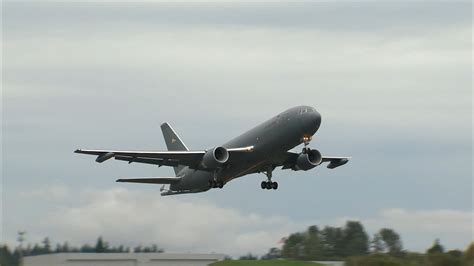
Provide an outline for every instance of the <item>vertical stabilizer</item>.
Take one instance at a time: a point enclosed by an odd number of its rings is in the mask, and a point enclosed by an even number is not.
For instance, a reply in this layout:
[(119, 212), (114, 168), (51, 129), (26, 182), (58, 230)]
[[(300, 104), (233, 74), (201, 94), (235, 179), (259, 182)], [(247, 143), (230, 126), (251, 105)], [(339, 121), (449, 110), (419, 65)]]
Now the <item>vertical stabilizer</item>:
[[(167, 147), (168, 151), (186, 151), (190, 150), (187, 147), (176, 133), (172, 127), (167, 123), (163, 123), (161, 126), (162, 131)], [(185, 166), (180, 165), (176, 167), (174, 167), (175, 174), (177, 175), (184, 167)]]

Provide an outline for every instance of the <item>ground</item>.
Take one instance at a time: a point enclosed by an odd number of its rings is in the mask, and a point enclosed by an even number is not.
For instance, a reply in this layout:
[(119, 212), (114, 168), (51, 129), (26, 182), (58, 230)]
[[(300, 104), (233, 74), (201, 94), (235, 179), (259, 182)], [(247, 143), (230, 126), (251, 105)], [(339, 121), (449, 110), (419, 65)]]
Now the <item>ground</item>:
[(211, 266), (315, 266), (322, 265), (316, 263), (299, 261), (283, 260), (228, 260), (226, 261), (222, 261), (211, 264)]

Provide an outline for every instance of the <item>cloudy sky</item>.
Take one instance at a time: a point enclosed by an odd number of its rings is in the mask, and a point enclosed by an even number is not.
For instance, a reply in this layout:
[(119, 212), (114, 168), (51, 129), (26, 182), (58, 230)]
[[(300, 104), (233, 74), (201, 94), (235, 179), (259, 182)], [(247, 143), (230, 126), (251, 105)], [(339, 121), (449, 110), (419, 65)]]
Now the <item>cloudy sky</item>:
[[(242, 3), (230, 1), (223, 3), (167, 3), (156, 1), (133, 3), (102, 1), (75, 2), (7, 1), (3, 4), (2, 129), (2, 242), (14, 244), (17, 230), (28, 230), (28, 242), (36, 242), (49, 235), (53, 242), (92, 243), (99, 234), (113, 244), (137, 245), (155, 243), (169, 251), (220, 252), (235, 255), (250, 251), (260, 254), (277, 245), (280, 238), (313, 224), (339, 226), (349, 219), (361, 220), (370, 234), (383, 227), (391, 227), (401, 233), (406, 248), (423, 252), (437, 237), (448, 248), (464, 248), (473, 239), (472, 182), (472, 75), (471, 2), (390, 2)], [(281, 183), (278, 191), (260, 191), (261, 175), (246, 176), (230, 183), (222, 190), (214, 190), (207, 193), (160, 198), (157, 186), (114, 183), (115, 178), (131, 176), (171, 176), (172, 169), (111, 161), (99, 165), (90, 157), (71, 153), (77, 148), (134, 149), (166, 149), (158, 126), (165, 121), (170, 122), (190, 148), (201, 149), (218, 145), (287, 108), (303, 104), (314, 106), (322, 115), (323, 123), (311, 145), (326, 155), (354, 156), (349, 164), (336, 170), (319, 168), (306, 172), (276, 171), (274, 179)]]

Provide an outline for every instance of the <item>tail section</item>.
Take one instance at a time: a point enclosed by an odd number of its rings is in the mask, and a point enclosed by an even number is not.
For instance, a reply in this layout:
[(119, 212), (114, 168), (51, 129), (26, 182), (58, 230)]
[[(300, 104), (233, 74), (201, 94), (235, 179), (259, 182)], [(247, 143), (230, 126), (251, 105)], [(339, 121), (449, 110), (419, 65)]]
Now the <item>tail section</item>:
[[(187, 151), (189, 150), (178, 135), (176, 133), (172, 127), (167, 123), (162, 123), (161, 128), (167, 147), (169, 151)], [(185, 166), (180, 165), (176, 167), (174, 167), (175, 174), (177, 175)]]

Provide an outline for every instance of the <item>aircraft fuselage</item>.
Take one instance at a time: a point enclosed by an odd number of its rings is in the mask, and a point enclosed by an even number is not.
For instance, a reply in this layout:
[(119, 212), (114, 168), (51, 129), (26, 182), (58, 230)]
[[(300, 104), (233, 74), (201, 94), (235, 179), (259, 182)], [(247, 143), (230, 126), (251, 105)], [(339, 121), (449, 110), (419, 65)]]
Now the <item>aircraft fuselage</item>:
[(270, 163), (271, 159), (280, 156), (289, 150), (303, 143), (303, 137), (309, 138), (315, 134), (319, 128), (321, 123), (321, 116), (313, 107), (307, 106), (299, 106), (287, 110), (268, 120), (258, 125), (250, 130), (222, 145), (225, 149), (252, 146), (254, 147), (253, 152), (241, 155), (237, 154), (228, 160), (235, 163), (229, 163), (230, 167), (225, 167), (214, 172), (191, 169), (188, 166), (182, 169), (178, 176), (182, 177), (179, 183), (169, 185), (172, 191), (202, 192), (210, 189), (209, 184), (210, 180), (216, 179), (224, 184), (235, 178), (248, 174), (257, 172), (264, 167), (273, 167)]

